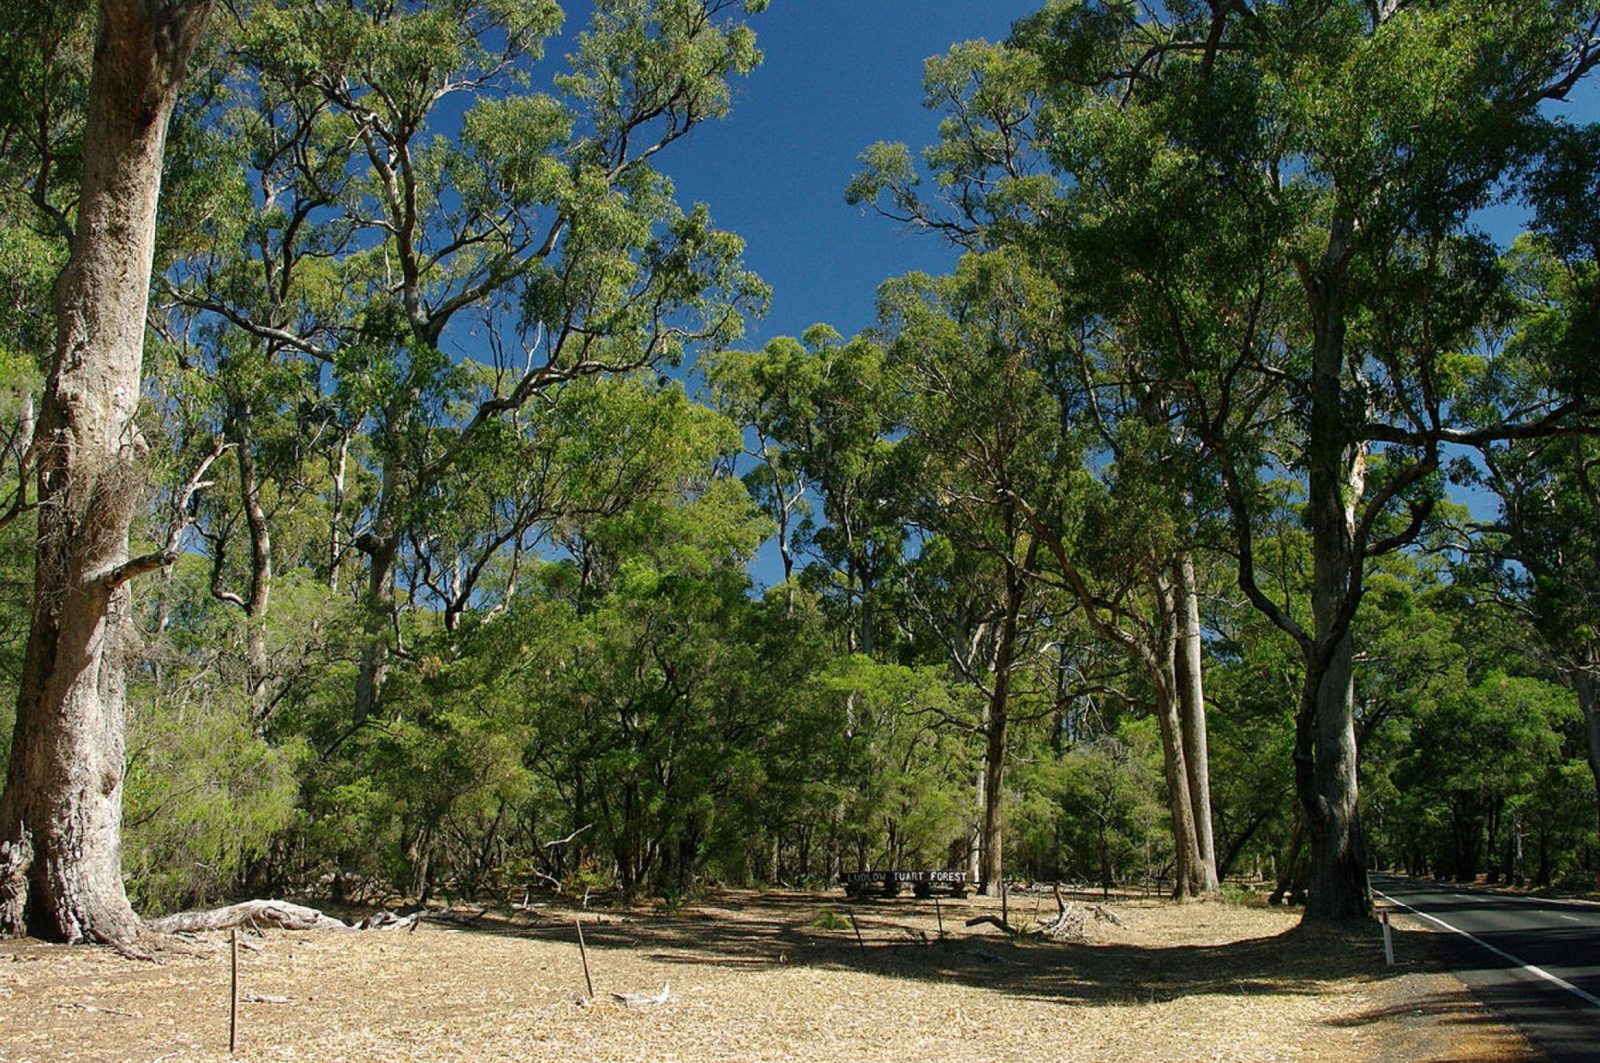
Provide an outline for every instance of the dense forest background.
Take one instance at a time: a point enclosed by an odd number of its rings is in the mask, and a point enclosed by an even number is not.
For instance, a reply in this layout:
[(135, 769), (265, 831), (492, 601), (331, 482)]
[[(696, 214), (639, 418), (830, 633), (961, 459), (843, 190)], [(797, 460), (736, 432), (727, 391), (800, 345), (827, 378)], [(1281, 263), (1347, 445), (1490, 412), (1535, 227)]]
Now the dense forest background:
[[(200, 46), (168, 145), (140, 428), (151, 445), (140, 542), (181, 544), (173, 564), (136, 582), (119, 653), (130, 669), (123, 859), (129, 893), (144, 913), (281, 890), (360, 898), (555, 889), (680, 897), (709, 883), (821, 885), (850, 868), (968, 867), (990, 887), (1006, 876), (1204, 893), (1235, 877), (1303, 893), (1316, 845), (1366, 866), (1538, 885), (1591, 885), (1599, 871), (1600, 633), (1593, 389), (1600, 319), (1600, 135), (1540, 109), (1577, 88), (1597, 61), (1595, 8), (1579, 3), (1051, 3), (1000, 43), (958, 43), (924, 70), (935, 143), (869, 145), (843, 198), (961, 250), (952, 273), (886, 278), (876, 327), (848, 337), (825, 324), (746, 350), (744, 328), (771, 296), (708, 205), (681, 204), (657, 165), (730, 107), (741, 79), (759, 76), (759, 7), (730, 0), (604, 0), (568, 55), (544, 48), (563, 16), (552, 0), (416, 3), (240, 4)], [(50, 288), (67, 255), (95, 15), (88, 3), (22, 0), (0, 66), (0, 425), (13, 505), (0, 536), (0, 729), (10, 735), (34, 581), (27, 443), (54, 333)], [(1531, 230), (1504, 249), (1479, 230), (1477, 212), (1501, 202), (1526, 210)], [(750, 573), (761, 550), (782, 570), (764, 587)]]

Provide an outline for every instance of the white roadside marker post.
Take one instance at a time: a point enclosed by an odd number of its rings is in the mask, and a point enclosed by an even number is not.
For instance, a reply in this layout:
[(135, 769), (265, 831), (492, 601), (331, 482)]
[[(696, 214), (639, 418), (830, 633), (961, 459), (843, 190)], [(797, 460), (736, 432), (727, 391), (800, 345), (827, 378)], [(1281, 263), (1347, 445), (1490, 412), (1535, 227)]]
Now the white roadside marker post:
[(1380, 913), (1383, 930), (1383, 937), (1386, 962), (1387, 966), (1394, 966), (1395, 962), (1388, 905), (1380, 906)]

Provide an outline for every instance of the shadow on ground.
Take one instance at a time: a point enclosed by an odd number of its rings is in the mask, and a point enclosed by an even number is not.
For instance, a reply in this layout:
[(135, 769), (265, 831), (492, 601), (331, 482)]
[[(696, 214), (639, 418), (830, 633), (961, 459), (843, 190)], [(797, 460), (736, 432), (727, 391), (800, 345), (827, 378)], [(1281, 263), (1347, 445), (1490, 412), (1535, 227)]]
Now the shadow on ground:
[[(852, 903), (811, 893), (716, 894), (694, 908), (676, 912), (583, 913), (585, 942), (593, 955), (624, 949), (665, 965), (707, 965), (745, 969), (792, 965), (863, 972), (890, 978), (962, 984), (1027, 999), (1068, 1004), (1143, 1005), (1199, 995), (1311, 995), (1327, 993), (1329, 983), (1346, 980), (1379, 983), (1407, 973), (1447, 971), (1435, 934), (1395, 929), (1396, 967), (1384, 965), (1380, 929), (1376, 922), (1338, 931), (1297, 927), (1280, 934), (1213, 945), (1133, 943), (1140, 933), (1141, 908), (1118, 909), (1129, 915), (1130, 927), (1112, 939), (1088, 943), (1054, 943), (1034, 937), (1011, 939), (990, 926), (965, 927), (968, 916), (992, 913), (988, 902), (944, 903), (906, 899)], [(576, 943), (573, 911), (550, 907), (536, 918), (520, 911), (508, 919), (489, 915), (469, 925), (470, 931)], [(1467, 994), (1438, 994), (1430, 999), (1351, 1015), (1340, 1022), (1354, 1026), (1428, 1014), (1466, 1023), (1491, 1021)], [(824, 911), (840, 917), (829, 930), (817, 925)], [(1012, 921), (1024, 922), (1023, 904), (1013, 904)], [(947, 935), (939, 941), (940, 915)]]

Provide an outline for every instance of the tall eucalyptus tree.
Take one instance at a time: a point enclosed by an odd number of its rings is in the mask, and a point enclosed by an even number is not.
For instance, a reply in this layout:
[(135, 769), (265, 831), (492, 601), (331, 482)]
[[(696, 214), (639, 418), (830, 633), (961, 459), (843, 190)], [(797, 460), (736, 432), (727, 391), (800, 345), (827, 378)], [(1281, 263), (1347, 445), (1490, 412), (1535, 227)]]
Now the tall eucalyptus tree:
[(739, 334), (742, 314), (763, 304), (765, 290), (739, 266), (740, 241), (714, 228), (704, 206), (682, 211), (653, 159), (700, 123), (728, 113), (731, 81), (759, 62), (752, 32), (735, 15), (765, 6), (757, 0), (603, 0), (549, 94), (529, 88), (563, 13), (553, 0), (454, 1), (446, 4), (261, 4), (240, 31), (235, 101), (219, 116), (248, 147), (247, 183), (201, 247), (170, 278), (175, 301), (252, 336), (273, 359), (294, 359), (321, 393), (342, 442), (353, 432), (369, 441), (339, 455), (365, 464), (377, 487), (368, 505), (335, 533), (366, 557), (366, 647), (355, 691), (354, 723), (378, 712), (400, 606), (394, 589), (410, 529), (450, 501), (445, 492), (474, 478), (468, 467), (504, 455), (489, 442), (506, 416), (564, 380), (676, 361), (691, 344), (718, 345)]
[[(847, 189), (849, 201), (870, 205), (889, 218), (939, 235), (972, 254), (1003, 248), (1027, 258), (1031, 282), (1011, 288), (1013, 298), (1027, 292), (1032, 307), (1017, 306), (1016, 315), (1035, 319), (1018, 351), (1049, 395), (1061, 433), (1076, 438), (1067, 456), (1050, 454), (1047, 460), (1085, 462), (1124, 492), (1141, 479), (1174, 483), (1173, 467), (1192, 465), (1192, 446), (1179, 434), (1156, 445), (1168, 425), (1169, 394), (1158, 379), (1122, 378), (1109, 385), (1090, 371), (1084, 351), (1097, 336), (1095, 304), (1076, 290), (1079, 280), (1052, 237), (1069, 202), (1069, 180), (1049, 153), (1051, 130), (1044, 122), (1049, 85), (1040, 57), (1027, 49), (978, 41), (959, 45), (926, 63), (926, 104), (942, 113), (939, 141), (923, 151), (920, 165), (902, 144), (876, 144), (863, 153), (864, 168)], [(1134, 564), (1155, 608), (1150, 624), (1114, 625), (1100, 632), (1160, 673), (1153, 689), (1162, 725), (1175, 842), (1181, 867), (1177, 891), (1184, 896), (1215, 890), (1198, 600), (1193, 554), (1201, 535), (1194, 522), (1171, 521), (1167, 541), (1141, 540), (1152, 551)], [(1042, 491), (991, 484), (997, 504), (1011, 508), (1018, 533), (1055, 543), (1053, 563), (1066, 560), (1074, 535), (1058, 525), (1059, 507)], [(1092, 621), (1104, 619), (1091, 580), (1065, 583)], [(968, 356), (977, 364), (993, 354), (999, 333), (974, 338)], [(1072, 480), (1076, 470), (1056, 468), (1055, 482)]]
[(127, 947), (140, 928), (123, 888), (120, 863), (121, 801), (124, 766), (126, 634), (130, 579), (174, 562), (177, 542), (148, 555), (130, 558), (129, 531), (141, 501), (142, 467), (148, 445), (135, 424), (166, 133), (194, 51), (211, 15), (210, 1), (104, 0), (87, 93), (78, 194), (72, 208), (71, 254), (54, 287), (56, 336), (50, 370), (29, 450), (36, 472), (37, 538), (32, 616), (5, 790), (0, 797), (0, 935), (30, 934), (65, 942), (104, 941)]
[[(1240, 584), (1251, 603), (1297, 641), (1304, 667), (1293, 761), (1312, 851), (1308, 918), (1326, 920), (1359, 916), (1369, 906), (1358, 805), (1352, 632), (1369, 559), (1410, 543), (1425, 525), (1439, 496), (1443, 448), (1562, 430), (1595, 413), (1584, 391), (1545, 389), (1514, 410), (1468, 402), (1472, 384), (1496, 372), (1495, 351), (1474, 349), (1504, 286), (1494, 249), (1469, 221), (1536, 150), (1547, 124), (1539, 104), (1563, 96), (1600, 61), (1600, 8), (1586, 3), (1412, 4), (1318, 1), (1181, 5), (1153, 15), (1124, 4), (1053, 3), (1017, 29), (1016, 42), (1039, 57), (1052, 88), (1046, 117), (1052, 157), (1073, 187), (1055, 234), (1082, 279), (1099, 280), (1102, 318), (1130, 338), (1119, 346), (1139, 356), (1123, 368), (1171, 382), (1185, 429), (1203, 443), (1233, 526)], [(1287, 467), (1302, 481), (1315, 574), (1307, 601), (1276, 598), (1256, 580), (1256, 528), (1268, 497), (1261, 481)], [(1563, 352), (1543, 350), (1555, 380)]]

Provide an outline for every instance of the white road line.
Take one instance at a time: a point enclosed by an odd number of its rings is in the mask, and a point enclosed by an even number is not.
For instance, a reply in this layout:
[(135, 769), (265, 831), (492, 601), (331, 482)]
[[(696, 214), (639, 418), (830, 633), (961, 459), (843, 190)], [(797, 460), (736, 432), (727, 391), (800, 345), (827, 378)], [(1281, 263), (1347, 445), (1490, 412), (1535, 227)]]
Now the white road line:
[(1579, 905), (1591, 907), (1597, 906), (1597, 902), (1578, 898), (1549, 898), (1516, 896), (1492, 890), (1487, 890), (1477, 896), (1509, 901), (1516, 903), (1548, 906), (1553, 905)]
[(1574, 922), (1582, 922), (1579, 918), (1574, 916), (1558, 913), (1557, 913), (1560, 918)]
[[(1453, 894), (1458, 897), (1492, 898), (1520, 904), (1578, 906), (1600, 908), (1600, 901), (1574, 897), (1553, 897), (1521, 896), (1504, 892), (1493, 888), (1487, 888), (1472, 895)], [(1392, 877), (1375, 875), (1374, 877)]]
[(1474, 895), (1479, 898), (1491, 898), (1525, 904), (1548, 906), (1555, 905), (1571, 906), (1578, 905), (1590, 907), (1600, 906), (1600, 902), (1577, 898), (1552, 898), (1517, 896), (1493, 890), (1486, 890)]
[(1373, 892), (1387, 901), (1464, 937), (1488, 951), (1516, 965), (1521, 969), (1564, 989), (1596, 1008), (1600, 1008), (1600, 998), (1545, 970), (1484, 941), (1470, 933), (1428, 913), (1420, 911), (1375, 889)]

